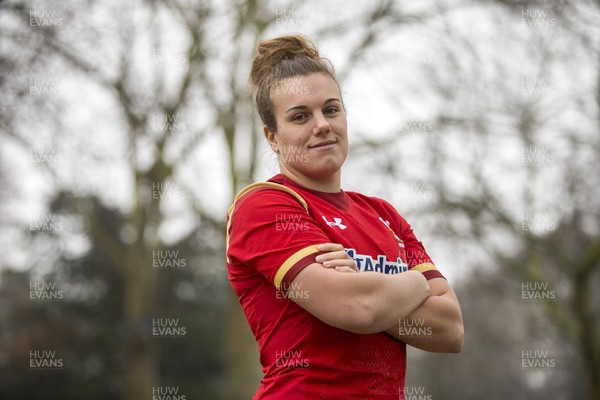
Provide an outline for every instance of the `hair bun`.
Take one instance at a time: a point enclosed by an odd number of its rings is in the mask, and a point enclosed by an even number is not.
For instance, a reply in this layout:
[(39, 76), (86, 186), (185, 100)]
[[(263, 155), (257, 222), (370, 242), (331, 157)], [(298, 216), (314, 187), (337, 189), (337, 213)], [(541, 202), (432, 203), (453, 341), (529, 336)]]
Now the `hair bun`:
[(282, 60), (293, 60), (299, 58), (308, 58), (318, 62), (321, 58), (315, 44), (300, 34), (291, 35), (281, 36), (273, 39), (260, 41), (258, 45), (258, 53), (254, 59), (252, 66), (250, 77), (250, 82), (257, 87), (266, 82), (271, 73)]

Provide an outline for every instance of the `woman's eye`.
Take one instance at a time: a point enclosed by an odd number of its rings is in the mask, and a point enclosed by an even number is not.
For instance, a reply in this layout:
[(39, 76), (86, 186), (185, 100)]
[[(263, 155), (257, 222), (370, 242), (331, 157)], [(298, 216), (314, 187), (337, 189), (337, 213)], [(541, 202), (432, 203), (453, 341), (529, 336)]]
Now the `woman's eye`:
[(300, 122), (307, 118), (305, 114), (296, 114), (292, 119), (292, 121)]
[(326, 115), (327, 114), (334, 114), (338, 112), (338, 108), (336, 107), (330, 107), (325, 110)]

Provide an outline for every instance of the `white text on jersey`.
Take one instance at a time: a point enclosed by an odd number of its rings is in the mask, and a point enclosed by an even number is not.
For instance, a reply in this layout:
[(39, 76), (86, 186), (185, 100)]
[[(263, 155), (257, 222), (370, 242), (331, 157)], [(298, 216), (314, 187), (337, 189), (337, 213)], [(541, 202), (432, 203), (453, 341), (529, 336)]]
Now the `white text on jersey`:
[(385, 255), (378, 255), (376, 260), (369, 255), (358, 254), (355, 249), (349, 248), (345, 249), (348, 254), (355, 262), (360, 272), (365, 272), (370, 271), (379, 272), (387, 274), (395, 274), (407, 271), (408, 267), (407, 263), (403, 261), (398, 257), (396, 261), (388, 261)]

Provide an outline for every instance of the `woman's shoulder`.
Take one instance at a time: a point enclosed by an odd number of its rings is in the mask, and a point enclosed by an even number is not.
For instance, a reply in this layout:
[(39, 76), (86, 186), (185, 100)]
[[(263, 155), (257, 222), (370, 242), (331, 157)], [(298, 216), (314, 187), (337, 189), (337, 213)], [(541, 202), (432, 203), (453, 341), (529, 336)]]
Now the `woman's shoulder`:
[(229, 209), (228, 213), (230, 217), (238, 212), (249, 213), (258, 212), (264, 210), (268, 210), (273, 211), (280, 207), (288, 208), (290, 207), (308, 209), (306, 202), (300, 195), (291, 188), (275, 182), (265, 181), (267, 182), (257, 182), (246, 187), (239, 192), (234, 199), (232, 204)]

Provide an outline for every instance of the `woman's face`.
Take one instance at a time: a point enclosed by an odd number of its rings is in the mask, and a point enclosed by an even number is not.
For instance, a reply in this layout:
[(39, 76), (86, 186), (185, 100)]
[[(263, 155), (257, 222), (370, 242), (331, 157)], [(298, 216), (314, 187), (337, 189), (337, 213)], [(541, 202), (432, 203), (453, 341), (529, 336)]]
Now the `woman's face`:
[(307, 76), (297, 76), (280, 80), (271, 89), (270, 94), (277, 126), (276, 132), (271, 132), (265, 127), (264, 132), (273, 150), (277, 153), (282, 172), (288, 171), (302, 179), (326, 182), (339, 175), (340, 169), (348, 154), (347, 123), (339, 89), (334, 79), (324, 73), (315, 73)]

